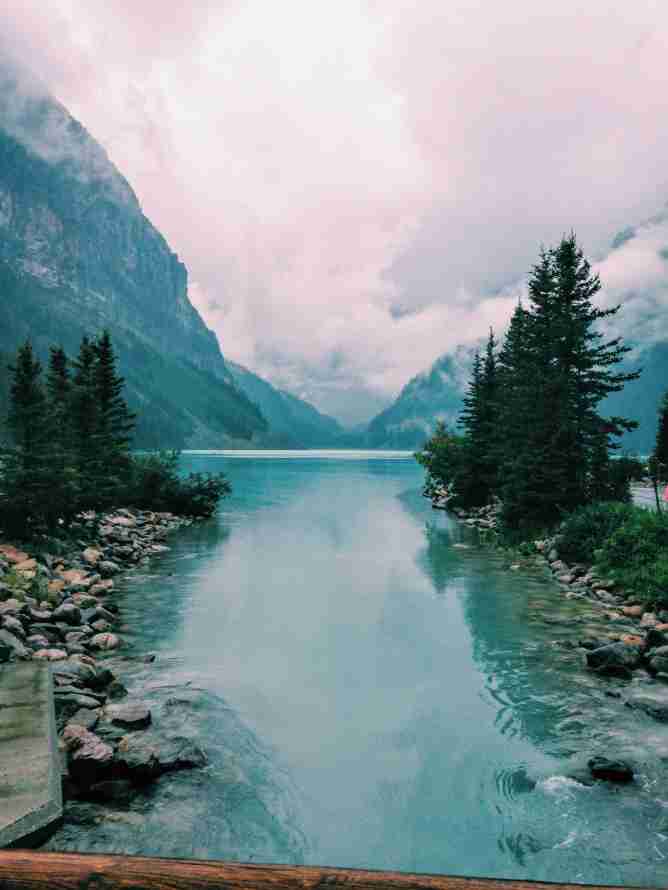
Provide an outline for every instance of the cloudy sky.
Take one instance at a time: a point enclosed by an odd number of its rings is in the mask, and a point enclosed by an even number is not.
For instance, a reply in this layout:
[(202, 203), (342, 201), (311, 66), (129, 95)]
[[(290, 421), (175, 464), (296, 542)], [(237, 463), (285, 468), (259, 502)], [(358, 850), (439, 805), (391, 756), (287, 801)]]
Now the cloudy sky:
[[(408, 379), (454, 345), (483, 337), (490, 323), (502, 327), (514, 302), (515, 285), (535, 259), (538, 247), (574, 227), (590, 257), (601, 256), (613, 233), (658, 211), (668, 198), (668, 9), (664, 2), (581, 0), (293, 0), (197, 0), (181, 5), (139, 0), (5, 0), (0, 11), (0, 35), (98, 139), (134, 187), (146, 212), (190, 269), (190, 297), (218, 335), (224, 353), (349, 422), (364, 419), (389, 400)], [(652, 249), (649, 268), (632, 244), (608, 271), (617, 283), (633, 287), (633, 276), (666, 276)]]

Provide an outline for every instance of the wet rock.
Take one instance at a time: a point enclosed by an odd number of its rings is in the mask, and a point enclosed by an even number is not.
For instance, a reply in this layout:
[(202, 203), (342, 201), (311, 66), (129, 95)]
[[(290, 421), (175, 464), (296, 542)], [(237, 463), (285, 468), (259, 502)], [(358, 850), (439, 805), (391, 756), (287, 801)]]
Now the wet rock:
[(106, 634), (111, 633), (113, 629), (113, 625), (108, 621), (104, 619), (100, 618), (93, 621), (90, 626), (95, 632), (97, 634)]
[(648, 612), (644, 612), (642, 616), (640, 624), (641, 628), (649, 628), (654, 627), (658, 623), (656, 617), (655, 613)]
[[(186, 769), (202, 768), (208, 763), (208, 759), (204, 751), (190, 739), (183, 737), (175, 737), (158, 743), (158, 757), (161, 771), (165, 772)], [(535, 781), (531, 787), (535, 787)]]
[(91, 785), (88, 791), (88, 796), (106, 802), (127, 803), (132, 797), (135, 792), (132, 782), (127, 779), (109, 779), (104, 781), (95, 783)]
[(114, 725), (130, 730), (137, 730), (147, 728), (151, 723), (151, 713), (149, 709), (141, 703), (131, 703), (107, 705), (105, 709), (105, 716)]
[(51, 644), (57, 644), (64, 641), (64, 636), (61, 631), (56, 625), (40, 622), (31, 623), (30, 629), (33, 634), (38, 634), (45, 637), (49, 642)]
[(91, 731), (95, 728), (99, 721), (99, 717), (101, 712), (99, 708), (79, 708), (68, 720), (67, 725), (75, 725), (80, 726), (85, 729)]
[(119, 768), (124, 772), (134, 781), (139, 783), (153, 780), (160, 774), (161, 770), (157, 747), (151, 740), (144, 735), (126, 735), (120, 740), (116, 754), (116, 762)]
[(73, 626), (80, 625), (82, 621), (81, 614), (81, 610), (73, 603), (66, 602), (57, 607), (53, 612), (53, 620), (63, 622), (68, 625)]
[(651, 627), (647, 632), (645, 638), (645, 643), (648, 650), (656, 649), (664, 646), (668, 646), (668, 639), (667, 635), (655, 627)]
[(91, 639), (90, 644), (93, 649), (106, 650), (117, 649), (121, 643), (120, 639), (116, 634), (104, 632), (104, 633), (95, 634)]
[(588, 761), (588, 766), (591, 773), (594, 778), (615, 782), (624, 783), (632, 782), (634, 776), (634, 772), (632, 766), (624, 760), (610, 759), (604, 756), (595, 756)]
[(116, 701), (125, 698), (128, 694), (127, 688), (119, 680), (115, 679), (109, 684), (106, 690), (106, 693), (109, 700)]
[(102, 559), (103, 553), (99, 550), (91, 547), (87, 547), (82, 553), (82, 558), (84, 562), (91, 566), (96, 566), (98, 562)]
[(640, 663), (640, 654), (637, 648), (623, 643), (612, 643), (586, 653), (587, 666), (600, 675), (617, 677), (626, 679), (631, 677), (633, 671)]
[(22, 640), (25, 640), (26, 633), (22, 623), (18, 618), (13, 615), (5, 615), (2, 619), (2, 627)]
[(44, 649), (39, 649), (33, 652), (33, 659), (38, 659), (50, 661), (60, 661), (67, 658), (68, 654), (65, 650), (53, 648), (42, 648)]
[(98, 606), (98, 601), (92, 591), (85, 593), (74, 593), (71, 598), (73, 603), (81, 610), (94, 609)]
[(66, 661), (57, 663), (53, 668), (54, 675), (69, 676), (75, 677), (85, 685), (90, 685), (96, 682), (97, 672), (95, 668), (85, 663), (77, 660), (83, 656), (73, 656)]
[(83, 785), (88, 786), (107, 777), (110, 773), (113, 762), (113, 749), (96, 735), (80, 726), (73, 726), (65, 727), (62, 738), (67, 754), (68, 769), (73, 779)]
[[(32, 656), (32, 650), (26, 647), (24, 643), (16, 636), (3, 627), (0, 631), (0, 644), (5, 650), (10, 649), (10, 656), (22, 660), (29, 660)], [(3, 659), (8, 661), (8, 658)]]
[(103, 578), (110, 578), (118, 574), (121, 570), (119, 565), (113, 561), (109, 560), (102, 560), (97, 565), (97, 569)]
[(31, 634), (24, 640), (27, 646), (34, 651), (44, 649), (48, 649), (50, 646), (50, 642), (44, 635), (38, 634)]
[(641, 618), (645, 609), (640, 605), (623, 606), (621, 612), (628, 617)]
[(644, 695), (635, 695), (627, 700), (626, 705), (630, 708), (642, 711), (659, 722), (668, 723), (668, 700), (663, 700)]
[(653, 673), (668, 672), (668, 645), (653, 648), (648, 664), (649, 668)]

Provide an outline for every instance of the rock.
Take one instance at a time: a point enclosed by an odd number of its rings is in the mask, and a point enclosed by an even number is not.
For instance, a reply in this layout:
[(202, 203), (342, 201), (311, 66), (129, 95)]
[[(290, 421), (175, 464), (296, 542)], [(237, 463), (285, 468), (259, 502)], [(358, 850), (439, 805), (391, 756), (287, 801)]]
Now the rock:
[(56, 625), (47, 623), (38, 622), (30, 624), (30, 629), (34, 634), (38, 634), (47, 638), (48, 641), (53, 644), (58, 644), (64, 640), (64, 636)]
[(73, 725), (65, 728), (62, 738), (67, 752), (68, 767), (71, 775), (78, 783), (88, 786), (109, 776), (113, 762), (113, 749), (96, 735), (80, 726)]
[(204, 751), (192, 741), (183, 737), (175, 737), (160, 743), (158, 749), (158, 756), (161, 772), (174, 771), (184, 769), (202, 768), (208, 763), (208, 759)]
[(67, 725), (76, 725), (88, 730), (93, 730), (99, 721), (99, 717), (101, 712), (99, 708), (80, 708), (69, 718)]
[(603, 756), (595, 756), (588, 761), (588, 766), (593, 777), (599, 779), (622, 783), (632, 782), (634, 776), (634, 772), (632, 766), (624, 760), (613, 760)]
[(80, 610), (95, 609), (98, 605), (98, 601), (91, 589), (88, 593), (76, 593), (72, 595), (71, 600)]
[(114, 614), (109, 610), (103, 606), (97, 605), (95, 609), (92, 617), (96, 620), (100, 619), (105, 621), (111, 624), (114, 623), (116, 619)]
[(37, 561), (33, 558), (29, 558), (14, 565), (15, 570), (22, 573), (27, 572), (31, 573), (36, 572), (37, 568)]
[(60, 621), (72, 626), (80, 625), (82, 621), (80, 609), (73, 603), (66, 602), (57, 607), (53, 613), (53, 617), (54, 621)]
[(54, 675), (68, 676), (74, 677), (85, 685), (90, 685), (96, 682), (97, 676), (97, 672), (95, 668), (78, 660), (84, 656), (73, 656), (63, 662), (58, 662), (53, 668)]
[(92, 566), (96, 566), (98, 562), (102, 559), (103, 553), (99, 550), (91, 547), (87, 547), (82, 553), (82, 558), (88, 565)]
[(128, 774), (134, 782), (144, 782), (151, 781), (159, 775), (161, 770), (157, 746), (145, 735), (126, 735), (120, 740), (116, 754), (116, 761), (121, 770)]
[(130, 730), (137, 730), (147, 728), (151, 722), (151, 713), (149, 709), (141, 703), (134, 703), (129, 703), (109, 705), (105, 708), (105, 717), (114, 725)]
[(88, 795), (93, 798), (107, 802), (127, 803), (133, 795), (134, 791), (132, 783), (126, 779), (109, 779), (101, 782), (94, 783), (88, 790)]
[(92, 629), (98, 634), (105, 634), (110, 633), (113, 629), (113, 625), (109, 621), (100, 618), (100, 619), (93, 621), (91, 625)]
[[(10, 657), (15, 657), (24, 660), (29, 660), (32, 656), (32, 650), (28, 649), (20, 639), (3, 627), (0, 631), (0, 645), (5, 649), (11, 650)], [(4, 660), (8, 660), (6, 657)]]
[(48, 582), (47, 590), (50, 595), (55, 595), (60, 594), (63, 590), (65, 586), (65, 581), (60, 579), (55, 579)]
[(50, 646), (50, 641), (44, 636), (40, 634), (32, 634), (26, 638), (25, 642), (28, 647), (34, 651), (44, 649), (48, 649)]
[(645, 637), (645, 645), (648, 650), (656, 649), (660, 647), (668, 646), (668, 638), (665, 633), (659, 631), (657, 627), (653, 627), (648, 630)]
[(128, 690), (118, 679), (114, 679), (106, 689), (106, 693), (109, 700), (118, 700), (124, 698), (128, 695)]
[(0, 604), (0, 616), (2, 616), (10, 614), (15, 616), (26, 611), (28, 607), (26, 603), (19, 600), (13, 597), (1, 603)]
[(53, 613), (49, 610), (43, 610), (32, 608), (28, 609), (27, 615), (32, 623), (50, 622), (53, 618)]
[(627, 645), (623, 643), (612, 643), (587, 652), (586, 656), (587, 666), (594, 671), (601, 675), (618, 677), (628, 679), (633, 669), (638, 666), (640, 659), (640, 654), (636, 647)]
[(635, 634), (622, 634), (620, 637), (620, 641), (626, 645), (636, 646), (642, 649), (646, 646), (645, 638), (639, 635)]
[(113, 589), (114, 583), (110, 578), (96, 583), (90, 587), (89, 592), (92, 596), (103, 596)]
[(2, 627), (22, 640), (25, 640), (26, 633), (22, 623), (18, 618), (13, 615), (9, 614), (2, 617)]
[(120, 646), (121, 642), (118, 636), (113, 633), (108, 633), (103, 633), (95, 634), (91, 639), (90, 644), (93, 649), (106, 650), (116, 649)]
[(39, 649), (33, 652), (33, 659), (41, 659), (49, 661), (59, 661), (67, 658), (68, 654), (65, 650), (53, 648), (42, 648), (44, 649)]
[(547, 558), (550, 563), (556, 562), (558, 559), (558, 551), (554, 548), (553, 548), (549, 550)]
[(127, 516), (117, 515), (109, 518), (108, 521), (111, 524), (115, 526), (119, 526), (128, 528), (136, 526), (136, 521), (133, 517)]
[(19, 565), (30, 558), (28, 554), (15, 548), (11, 545), (0, 545), (0, 552), (8, 562), (14, 565)]
[(643, 614), (644, 610), (642, 606), (638, 605), (633, 605), (631, 606), (626, 606), (622, 607), (622, 612), (625, 616), (630, 617), (640, 618)]
[(668, 700), (664, 699), (663, 701), (646, 695), (635, 695), (627, 700), (626, 704), (629, 708), (640, 710), (657, 720), (664, 723), (668, 722)]
[(644, 612), (641, 619), (640, 626), (643, 628), (647, 628), (654, 627), (658, 623), (656, 617), (655, 613), (648, 612)]

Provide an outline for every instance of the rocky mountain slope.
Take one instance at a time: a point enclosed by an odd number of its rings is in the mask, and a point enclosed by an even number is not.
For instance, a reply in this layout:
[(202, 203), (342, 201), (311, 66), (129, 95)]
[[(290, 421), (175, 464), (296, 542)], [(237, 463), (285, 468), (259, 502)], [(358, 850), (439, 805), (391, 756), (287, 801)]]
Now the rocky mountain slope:
[(225, 363), (217, 341), (188, 299), (186, 269), (143, 213), (132, 189), (108, 158), (103, 149), (62, 106), (11, 69), (0, 69), (0, 351), (10, 355), (27, 336), (44, 358), (51, 343), (61, 343), (71, 355), (76, 352), (81, 335), (110, 329), (128, 385), (128, 400), (139, 413), (138, 444), (148, 447), (217, 447), (259, 443), (269, 427), (259, 408), (239, 389)]
[(257, 405), (269, 424), (269, 430), (264, 438), (265, 444), (278, 448), (335, 447), (343, 430), (336, 420), (321, 413), (311, 404), (275, 387), (243, 366), (227, 360), (226, 365), (238, 387), (251, 401)]

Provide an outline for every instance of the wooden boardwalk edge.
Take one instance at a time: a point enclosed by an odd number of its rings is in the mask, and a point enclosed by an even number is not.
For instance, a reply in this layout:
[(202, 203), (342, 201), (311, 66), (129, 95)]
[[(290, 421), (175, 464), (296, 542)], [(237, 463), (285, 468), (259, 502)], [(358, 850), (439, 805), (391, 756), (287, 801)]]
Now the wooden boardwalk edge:
[[(5, 890), (139, 890), (250, 890), (324, 890), (338, 885), (350, 890), (539, 890), (543, 888), (562, 888), (566, 890), (581, 888), (582, 884), (564, 884), (448, 876), (301, 866), (247, 864), (201, 860), (190, 860), (90, 854), (42, 853), (26, 850), (0, 850), (0, 889)], [(602, 885), (586, 885), (603, 889)]]

